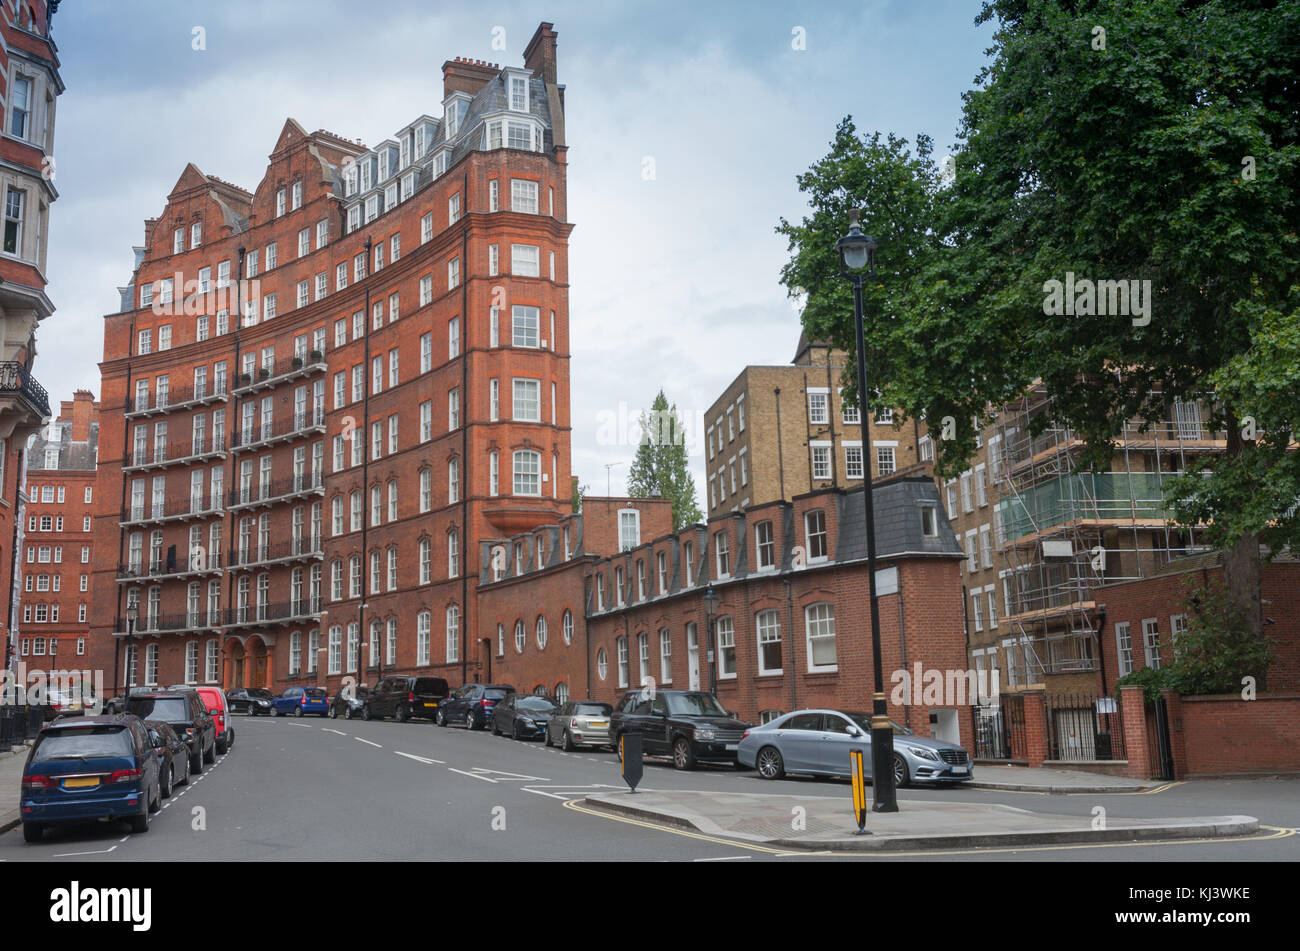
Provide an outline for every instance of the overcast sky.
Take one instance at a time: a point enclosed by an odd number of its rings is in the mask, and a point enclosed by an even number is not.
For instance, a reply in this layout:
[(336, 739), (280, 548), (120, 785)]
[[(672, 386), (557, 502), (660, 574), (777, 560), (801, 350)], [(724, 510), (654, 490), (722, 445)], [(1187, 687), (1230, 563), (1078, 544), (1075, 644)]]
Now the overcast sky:
[[(618, 495), (636, 447), (603, 438), (621, 416), (635, 417), (661, 387), (690, 421), (703, 412), (745, 365), (789, 363), (799, 335), (798, 317), (777, 278), (788, 253), (775, 225), (805, 212), (794, 178), (826, 152), (838, 120), (851, 113), (860, 130), (933, 135), (938, 157), (954, 143), (961, 97), (982, 65), (992, 29), (972, 25), (980, 4), (971, 0), (860, 0), (854, 3), (492, 3), (416, 0), (66, 0), (53, 24), (67, 90), (58, 102), (56, 149), (58, 200), (52, 208), (47, 276), (56, 312), (39, 330), (36, 374), (56, 404), (80, 387), (98, 393), (104, 313), (116, 312), (147, 217), (157, 216), (186, 163), (252, 191), (286, 117), (374, 145), (420, 114), (441, 115), (443, 61), (458, 56), (522, 65), (523, 49), (542, 19), (558, 31), (558, 74), (566, 90), (569, 175), (573, 470), (598, 495), (606, 490), (606, 463), (613, 463), (611, 488)], [(700, 498), (705, 485), (701, 442), (691, 456)], [(206, 49), (195, 50), (195, 27), (201, 27)], [(503, 27), (506, 50), (492, 48)]]

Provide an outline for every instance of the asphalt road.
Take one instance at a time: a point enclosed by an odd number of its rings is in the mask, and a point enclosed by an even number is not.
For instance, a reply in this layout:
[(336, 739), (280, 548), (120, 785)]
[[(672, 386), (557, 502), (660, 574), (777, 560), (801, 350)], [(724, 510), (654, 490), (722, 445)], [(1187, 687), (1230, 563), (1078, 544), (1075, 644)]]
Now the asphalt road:
[[(1265, 828), (1249, 839), (913, 853), (886, 856), (776, 855), (718, 839), (579, 811), (572, 802), (595, 790), (624, 788), (615, 755), (601, 751), (562, 752), (542, 745), (420, 722), (236, 717), (234, 749), (166, 802), (146, 834), (129, 835), (125, 824), (89, 824), (55, 830), (41, 844), (25, 844), (18, 828), (0, 836), (0, 861), (90, 862), (215, 860), (232, 861), (467, 860), (700, 861), (1166, 861), (1300, 861), (1300, 820), (1300, 779), (1242, 780), (1176, 784), (1153, 793), (1058, 795), (966, 789), (900, 790), (900, 805), (914, 799), (998, 802), (1037, 812), (1088, 817), (1099, 804), (1113, 817), (1162, 817), (1242, 813), (1257, 816)], [(763, 781), (752, 772), (713, 767), (686, 774), (649, 760), (641, 788), (844, 795), (846, 815), (852, 809), (848, 783), (802, 779)]]

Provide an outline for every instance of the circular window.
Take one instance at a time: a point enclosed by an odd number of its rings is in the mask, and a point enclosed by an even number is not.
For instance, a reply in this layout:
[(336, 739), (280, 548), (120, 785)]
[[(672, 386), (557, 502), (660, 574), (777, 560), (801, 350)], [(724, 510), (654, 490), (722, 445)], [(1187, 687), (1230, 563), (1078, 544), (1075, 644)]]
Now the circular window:
[(547, 641), (547, 623), (544, 617), (539, 615), (536, 622), (536, 638), (539, 649), (545, 649)]
[(515, 645), (517, 652), (522, 653), (526, 643), (526, 629), (523, 620), (517, 620), (515, 627)]
[(562, 622), (562, 630), (564, 642), (567, 646), (572, 643), (574, 626), (572, 612), (566, 609), (564, 612)]
[(566, 683), (561, 683), (556, 686), (554, 693), (555, 698), (558, 704), (563, 704), (568, 702), (569, 698), (569, 689)]
[(597, 669), (600, 680), (604, 681), (607, 676), (607, 656), (604, 648), (599, 648), (597, 655)]

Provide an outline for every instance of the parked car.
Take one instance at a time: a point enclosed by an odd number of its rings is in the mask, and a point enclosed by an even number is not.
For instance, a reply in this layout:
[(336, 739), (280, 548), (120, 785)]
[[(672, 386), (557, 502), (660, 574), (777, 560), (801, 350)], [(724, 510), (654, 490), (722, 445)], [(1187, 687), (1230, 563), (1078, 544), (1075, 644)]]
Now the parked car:
[(611, 704), (592, 700), (579, 700), (564, 703), (551, 713), (548, 720), (544, 741), (549, 746), (560, 745), (566, 752), (585, 746), (600, 747), (611, 745), (609, 723), (613, 708)]
[(544, 737), (550, 715), (557, 709), (553, 699), (539, 695), (523, 695), (515, 693), (508, 696), (494, 705), (490, 719), (491, 730), (494, 735), (508, 733), (516, 740)]
[[(745, 732), (737, 754), (743, 764), (754, 767), (764, 779), (778, 779), (789, 773), (846, 777), (850, 775), (849, 750), (858, 749), (863, 752), (865, 777), (870, 781), (872, 773), (871, 715), (830, 709), (808, 709), (793, 712)], [(970, 754), (959, 745), (929, 737), (922, 737), (892, 721), (894, 733), (894, 770), (896, 786), (966, 782), (974, 778)]]
[(449, 695), (447, 680), (437, 677), (393, 676), (382, 679), (371, 692), (363, 707), (363, 719), (383, 718), (391, 716), (399, 722), (418, 717), (435, 720), (440, 705)]
[(175, 786), (188, 785), (190, 776), (188, 747), (169, 724), (156, 720), (145, 721), (145, 726), (154, 749), (159, 758), (160, 770), (160, 793), (165, 798), (170, 798)]
[(208, 686), (201, 686), (196, 688), (206, 707), (209, 715), (213, 717), (216, 725), (216, 752), (223, 755), (232, 748), (234, 740), (234, 729), (231, 723), (230, 708), (223, 691), (216, 687)]
[(238, 713), (244, 713), (251, 716), (271, 714), (274, 695), (269, 689), (256, 687), (246, 688), (240, 687), (227, 690), (226, 697), (232, 711)]
[(631, 732), (640, 733), (644, 755), (670, 755), (677, 769), (691, 770), (700, 762), (737, 763), (736, 752), (743, 733), (753, 725), (734, 718), (712, 694), (696, 691), (660, 690), (656, 692), (633, 690), (626, 692), (616, 705), (610, 723), (611, 738), (621, 758), (620, 737)]
[(325, 690), (320, 687), (290, 687), (272, 700), (272, 712), (278, 717), (290, 713), (296, 717), (300, 717), (308, 713), (316, 714), (325, 717), (329, 712), (329, 701)]
[(43, 727), (27, 757), (21, 782), (20, 811), (25, 842), (40, 842), (47, 827), (55, 824), (94, 819), (127, 819), (134, 833), (148, 832), (148, 815), (161, 808), (160, 762), (142, 720), (132, 715), (66, 717)]
[(214, 763), (216, 756), (216, 725), (196, 690), (188, 690), (134, 692), (126, 699), (126, 711), (144, 720), (160, 720), (169, 724), (185, 741), (189, 749), (191, 774), (200, 774), (205, 763)]
[(75, 716), (83, 715), (90, 704), (84, 700), (79, 690), (55, 686), (50, 686), (46, 692), (46, 702), (43, 712), (43, 717), (47, 721), (60, 717)]
[(329, 716), (334, 719), (341, 715), (346, 719), (351, 719), (362, 715), (365, 702), (370, 694), (370, 688), (363, 684), (343, 688), (330, 699)]
[(462, 722), (468, 730), (479, 729), (487, 723), (495, 704), (516, 692), (513, 686), (505, 684), (465, 684), (452, 693), (439, 707), (435, 719), (439, 727)]

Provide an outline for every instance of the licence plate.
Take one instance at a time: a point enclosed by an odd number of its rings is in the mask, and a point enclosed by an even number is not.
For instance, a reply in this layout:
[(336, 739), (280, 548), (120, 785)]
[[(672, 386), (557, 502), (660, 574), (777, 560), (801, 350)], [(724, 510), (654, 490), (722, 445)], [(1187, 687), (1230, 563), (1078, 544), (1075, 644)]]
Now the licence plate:
[(734, 751), (738, 749), (738, 743), (730, 743), (725, 745), (725, 749), (729, 751)]
[(969, 767), (965, 766), (951, 766), (951, 772), (955, 774), (965, 774), (969, 772)]
[(592, 721), (588, 724), (588, 728), (592, 729), (603, 728), (609, 727), (607, 721)]
[(88, 788), (97, 787), (101, 781), (96, 777), (82, 777), (80, 778), (71, 778), (64, 780), (63, 784), (64, 788)]
[(426, 707), (436, 707), (439, 705), (435, 702), (425, 702), (424, 705)]

